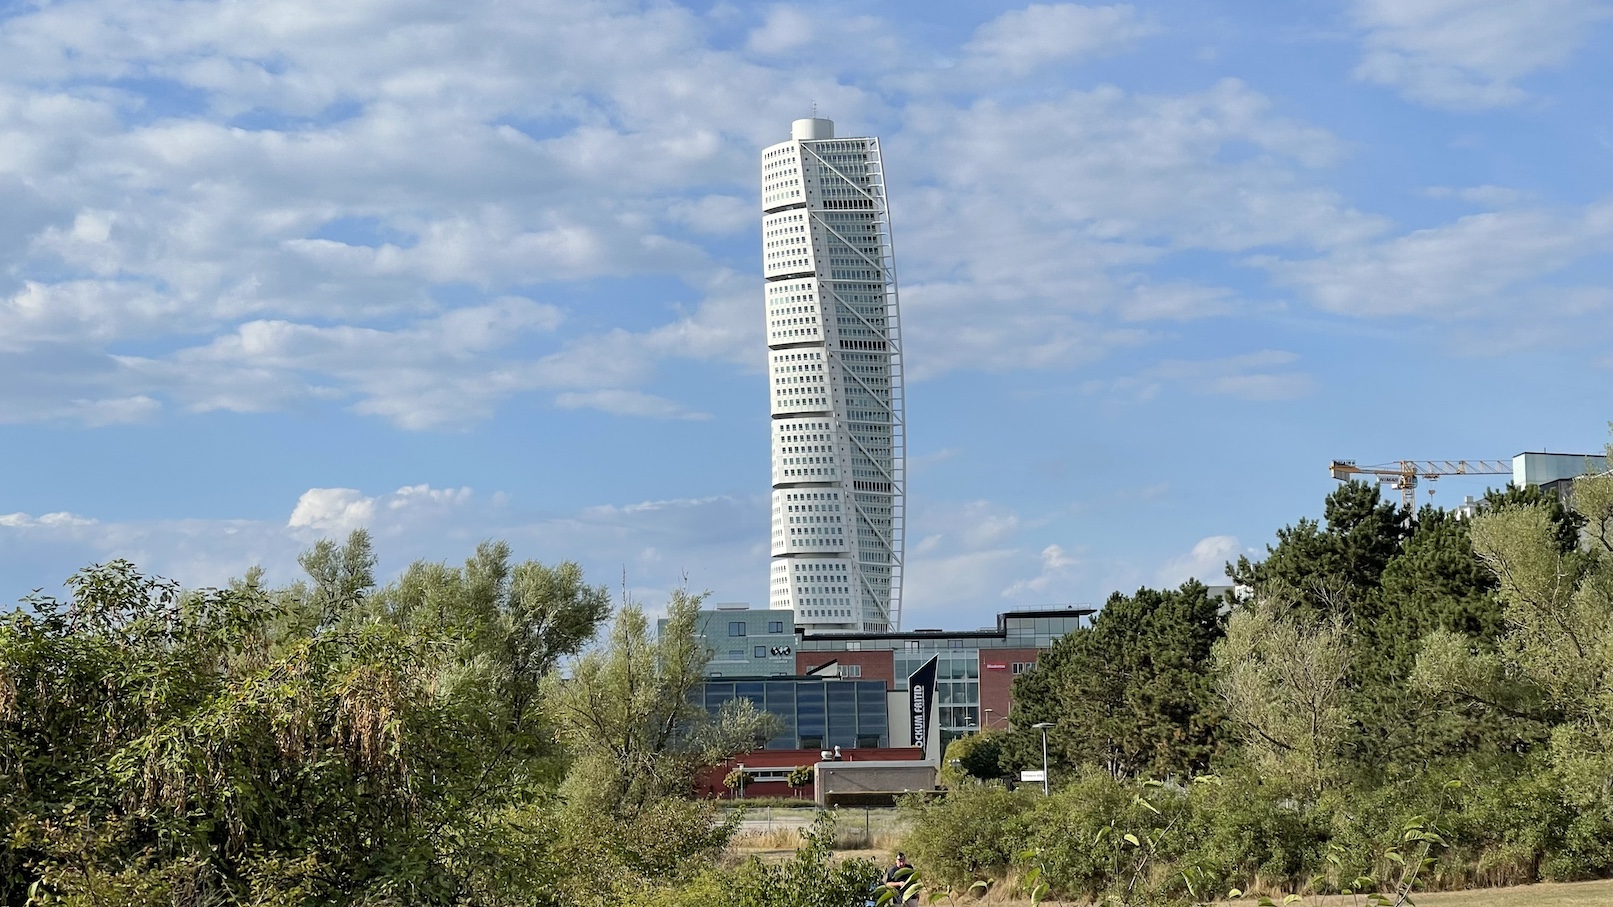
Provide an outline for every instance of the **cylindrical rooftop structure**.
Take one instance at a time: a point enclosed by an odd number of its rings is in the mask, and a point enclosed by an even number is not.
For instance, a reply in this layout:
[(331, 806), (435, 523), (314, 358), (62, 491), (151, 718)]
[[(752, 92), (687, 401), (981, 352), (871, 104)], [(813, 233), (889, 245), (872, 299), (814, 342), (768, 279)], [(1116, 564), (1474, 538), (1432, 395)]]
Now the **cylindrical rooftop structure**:
[(825, 118), (815, 118), (795, 119), (792, 124), (792, 140), (817, 140), (834, 138), (834, 125), (832, 120)]

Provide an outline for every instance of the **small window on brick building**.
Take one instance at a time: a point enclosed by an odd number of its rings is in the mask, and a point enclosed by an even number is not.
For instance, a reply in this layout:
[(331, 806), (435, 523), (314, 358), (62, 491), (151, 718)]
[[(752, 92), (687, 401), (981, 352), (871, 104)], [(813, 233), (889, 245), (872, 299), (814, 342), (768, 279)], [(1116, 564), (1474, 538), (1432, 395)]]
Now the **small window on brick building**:
[(1031, 670), (1035, 667), (1035, 662), (1014, 662), (1011, 666), (1012, 674), (1017, 675), (1025, 673)]
[(840, 676), (844, 678), (857, 678), (862, 676), (862, 665), (841, 665), (839, 668)]

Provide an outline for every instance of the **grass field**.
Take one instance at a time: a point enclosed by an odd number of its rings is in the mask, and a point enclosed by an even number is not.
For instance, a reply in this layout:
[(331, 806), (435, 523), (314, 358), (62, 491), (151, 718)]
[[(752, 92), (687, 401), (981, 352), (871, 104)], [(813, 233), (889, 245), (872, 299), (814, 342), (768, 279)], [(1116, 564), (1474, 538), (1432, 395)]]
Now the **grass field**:
[[(1578, 883), (1543, 883), (1516, 887), (1416, 894), (1413, 901), (1419, 907), (1613, 907), (1613, 880)], [(766, 860), (787, 859), (799, 842), (799, 829), (810, 825), (815, 814), (810, 809), (762, 808), (747, 811), (742, 830), (735, 840), (733, 851), (736, 857), (759, 856)], [(890, 858), (900, 837), (900, 825), (895, 810), (865, 809), (842, 809), (837, 817), (836, 841), (838, 858), (869, 858), (883, 865)], [(1306, 898), (1294, 907), (1348, 907), (1361, 901), (1337, 896), (1324, 898)], [(987, 907), (1030, 907), (1030, 902), (1002, 899), (998, 896), (983, 899)], [(1248, 907), (1256, 902), (1252, 899), (1226, 902), (1226, 907)], [(1070, 902), (1045, 901), (1050, 904), (1077, 906)], [(959, 898), (960, 905), (972, 900)]]
[[(1543, 883), (1517, 887), (1419, 894), (1413, 896), (1416, 907), (1613, 907), (1613, 880), (1580, 883)], [(1326, 898), (1307, 898), (1297, 904), (1306, 907), (1344, 907), (1361, 902), (1348, 897), (1335, 896)], [(990, 907), (1030, 907), (1030, 901), (999, 901)], [(1226, 902), (1227, 907), (1253, 904), (1252, 900)], [(1048, 905), (1072, 903), (1043, 901)]]

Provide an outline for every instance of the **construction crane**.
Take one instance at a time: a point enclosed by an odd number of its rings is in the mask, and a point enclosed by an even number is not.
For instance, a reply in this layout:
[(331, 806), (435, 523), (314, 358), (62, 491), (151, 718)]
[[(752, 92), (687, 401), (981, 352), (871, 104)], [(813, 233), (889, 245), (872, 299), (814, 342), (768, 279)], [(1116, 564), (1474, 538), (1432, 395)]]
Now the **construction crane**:
[(1350, 481), (1357, 476), (1372, 476), (1382, 485), (1389, 485), (1401, 492), (1403, 504), (1408, 509), (1415, 508), (1415, 492), (1420, 478), (1432, 481), (1447, 475), (1513, 475), (1511, 460), (1438, 460), (1424, 461), (1406, 460), (1370, 466), (1360, 466), (1351, 460), (1332, 460), (1329, 468), (1332, 478), (1342, 481)]

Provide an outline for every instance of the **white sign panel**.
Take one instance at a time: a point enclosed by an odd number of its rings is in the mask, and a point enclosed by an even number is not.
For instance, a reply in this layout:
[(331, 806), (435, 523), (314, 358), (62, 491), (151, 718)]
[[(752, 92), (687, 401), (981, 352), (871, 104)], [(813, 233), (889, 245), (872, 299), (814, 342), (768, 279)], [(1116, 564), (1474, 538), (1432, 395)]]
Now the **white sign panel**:
[(1043, 770), (1025, 770), (1020, 773), (1020, 780), (1023, 782), (1045, 782), (1047, 773)]

